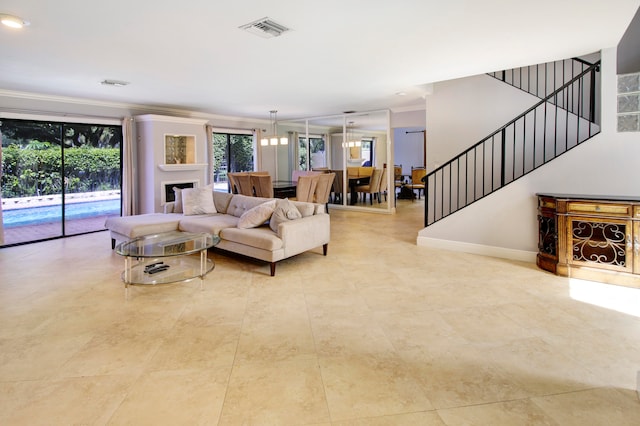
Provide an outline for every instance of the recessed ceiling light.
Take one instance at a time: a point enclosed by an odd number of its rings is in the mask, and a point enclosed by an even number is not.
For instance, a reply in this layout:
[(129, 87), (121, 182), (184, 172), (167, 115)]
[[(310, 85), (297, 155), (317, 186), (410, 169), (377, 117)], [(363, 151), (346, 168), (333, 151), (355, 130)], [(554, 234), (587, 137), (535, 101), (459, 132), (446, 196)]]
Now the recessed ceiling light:
[(0, 22), (4, 25), (13, 28), (19, 29), (29, 25), (30, 23), (26, 21), (19, 17), (7, 14), (0, 14)]
[(118, 80), (106, 79), (100, 82), (102, 83), (99, 84), (110, 86), (123, 87), (131, 83), (127, 82)]
[(406, 96), (406, 92), (404, 92), (400, 91), (402, 92), (397, 92), (396, 95), (401, 96)]

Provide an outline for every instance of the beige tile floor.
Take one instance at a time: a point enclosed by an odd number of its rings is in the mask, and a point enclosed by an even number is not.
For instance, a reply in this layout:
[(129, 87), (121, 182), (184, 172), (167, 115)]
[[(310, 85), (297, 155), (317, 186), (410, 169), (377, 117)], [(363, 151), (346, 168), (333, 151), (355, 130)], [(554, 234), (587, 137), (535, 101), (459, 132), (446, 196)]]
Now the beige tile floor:
[(270, 277), (266, 265), (214, 253), (217, 265), (201, 292), (198, 282), (132, 289), (126, 301), (120, 275), (124, 260), (111, 251), (108, 233), (100, 233), (0, 250), (0, 425), (134, 424), (139, 425), (565, 425), (640, 425), (640, 403), (636, 390), (636, 375), (640, 367), (640, 318), (571, 299), (568, 280), (536, 269), (535, 265), (457, 253), (439, 252), (414, 244), (422, 222), (422, 202), (400, 201), (398, 215), (331, 211), (332, 237), (327, 258), (319, 249), (279, 263), (276, 277)]

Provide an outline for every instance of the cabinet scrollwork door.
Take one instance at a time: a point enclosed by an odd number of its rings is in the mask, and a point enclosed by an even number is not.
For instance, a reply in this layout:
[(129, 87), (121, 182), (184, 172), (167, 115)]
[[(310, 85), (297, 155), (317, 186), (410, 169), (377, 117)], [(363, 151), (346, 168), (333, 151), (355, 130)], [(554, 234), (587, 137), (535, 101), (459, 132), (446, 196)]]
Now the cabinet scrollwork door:
[(571, 216), (568, 219), (567, 233), (568, 251), (568, 262), (573, 265), (580, 266), (594, 266), (598, 268), (631, 273), (634, 269), (634, 259), (633, 250), (634, 226), (631, 220), (620, 219)]

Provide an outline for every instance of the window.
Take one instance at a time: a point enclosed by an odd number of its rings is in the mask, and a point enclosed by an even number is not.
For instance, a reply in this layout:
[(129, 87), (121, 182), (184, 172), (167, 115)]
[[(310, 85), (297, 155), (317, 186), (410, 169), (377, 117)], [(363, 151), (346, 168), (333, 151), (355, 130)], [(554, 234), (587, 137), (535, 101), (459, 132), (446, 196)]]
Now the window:
[(2, 170), (1, 187), (2, 221), (0, 225), (0, 245), (7, 246), (104, 230), (105, 217), (121, 214), (121, 161), (122, 127), (117, 125), (67, 123), (14, 119), (0, 119)]
[(367, 167), (375, 164), (373, 155), (375, 150), (374, 149), (374, 138), (363, 138), (361, 141), (361, 147), (360, 154), (363, 161), (363, 166), (366, 162)]
[[(307, 147), (307, 140), (306, 136), (299, 136), (298, 149), (298, 162), (300, 170), (308, 170), (320, 167), (326, 167), (327, 163), (326, 159), (325, 142), (323, 135), (309, 135), (309, 143)], [(310, 151), (310, 157), (308, 154)]]
[(229, 191), (227, 176), (227, 172), (233, 172), (250, 171), (254, 170), (254, 140), (252, 134), (215, 133), (214, 131), (212, 140), (214, 145), (211, 150), (212, 156), (210, 160), (212, 165), (212, 180), (215, 190), (222, 191)]

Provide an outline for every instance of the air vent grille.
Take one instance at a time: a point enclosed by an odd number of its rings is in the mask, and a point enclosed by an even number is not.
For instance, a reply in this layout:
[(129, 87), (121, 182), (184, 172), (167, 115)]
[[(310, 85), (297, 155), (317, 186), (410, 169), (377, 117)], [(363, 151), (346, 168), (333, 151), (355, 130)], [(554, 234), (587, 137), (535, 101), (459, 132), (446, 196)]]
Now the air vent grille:
[(285, 32), (291, 30), (283, 25), (279, 24), (267, 17), (266, 17), (244, 25), (240, 26), (239, 28), (261, 37), (268, 38), (277, 37), (281, 35)]

